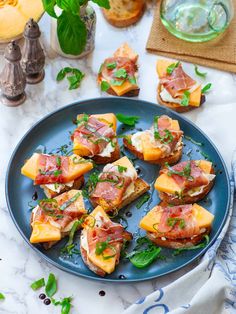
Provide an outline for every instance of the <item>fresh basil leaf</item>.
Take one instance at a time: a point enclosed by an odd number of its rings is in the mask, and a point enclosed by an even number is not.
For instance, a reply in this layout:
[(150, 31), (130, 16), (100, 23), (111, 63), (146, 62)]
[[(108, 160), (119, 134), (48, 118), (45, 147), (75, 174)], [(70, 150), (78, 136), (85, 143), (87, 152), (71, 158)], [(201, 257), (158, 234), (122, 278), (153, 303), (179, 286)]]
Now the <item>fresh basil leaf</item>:
[(150, 194), (146, 194), (137, 202), (136, 207), (138, 209), (140, 209), (150, 198)]
[(132, 126), (136, 126), (134, 125), (139, 121), (140, 117), (138, 116), (127, 116), (123, 114), (119, 113), (118, 114), (117, 112), (116, 117), (118, 120), (120, 122), (126, 125)]
[(114, 74), (115, 77), (118, 78), (123, 78), (123, 79), (127, 78), (127, 73), (125, 69), (121, 68), (117, 70)]
[(197, 245), (190, 247), (180, 248), (175, 250), (173, 253), (174, 256), (178, 255), (184, 251), (193, 250), (194, 250), (206, 247), (208, 245), (209, 241), (209, 236), (207, 235), (204, 236), (204, 241)]
[(30, 287), (35, 291), (36, 290), (46, 285), (45, 284), (44, 278), (42, 278), (32, 283)]
[(120, 165), (118, 165), (118, 172), (121, 173), (125, 172), (127, 169), (128, 168)]
[(135, 77), (129, 77), (128, 79), (131, 84), (136, 85), (137, 85), (137, 81)]
[(113, 63), (107, 63), (106, 65), (107, 69), (115, 69), (117, 65), (117, 63), (115, 62), (111, 62)]
[(57, 16), (55, 12), (54, 8), (56, 4), (56, 0), (42, 0), (44, 9), (49, 15), (55, 18), (57, 18)]
[(198, 66), (196, 64), (195, 66), (195, 74), (199, 76), (199, 77), (206, 78), (207, 74), (205, 71), (205, 73), (201, 72), (198, 70)]
[(46, 294), (48, 297), (52, 297), (57, 291), (57, 281), (54, 274), (50, 273), (46, 284), (45, 290)]
[(66, 74), (70, 73), (75, 74), (68, 77), (67, 78), (70, 84), (69, 89), (69, 90), (78, 88), (79, 87), (81, 82), (85, 75), (85, 74), (78, 69), (76, 68), (75, 68), (66, 67), (59, 71), (59, 72), (57, 76), (57, 81), (60, 81), (65, 78)]
[(102, 81), (101, 84), (101, 89), (102, 91), (106, 91), (110, 88), (110, 84), (108, 82), (104, 81)]
[(82, 53), (85, 47), (87, 38), (87, 30), (85, 24), (81, 19), (79, 15), (75, 15), (70, 12), (64, 11), (63, 11), (61, 15), (58, 17), (57, 22), (57, 34), (60, 45), (61, 48), (64, 53), (74, 55), (78, 55)]
[(56, 79), (58, 81), (60, 81), (64, 79), (66, 75), (65, 71), (63, 70), (65, 69), (61, 69), (58, 73)]
[(75, 75), (71, 76), (68, 76), (67, 78), (70, 84), (69, 86), (69, 90), (76, 89), (79, 87), (80, 83)]
[(176, 62), (178, 63), (173, 63), (167, 67), (166, 72), (170, 75), (173, 73), (174, 69), (178, 67), (180, 63), (181, 62)]
[(119, 86), (124, 85), (122, 84), (126, 81), (124, 80), (118, 80), (112, 79), (110, 82), (112, 86)]
[(142, 268), (146, 267), (156, 260), (161, 251), (161, 248), (159, 247), (153, 246), (143, 251), (136, 252), (130, 259), (130, 261), (134, 266), (138, 268)]
[(92, 0), (92, 1), (101, 7), (102, 7), (106, 9), (110, 9), (110, 5), (109, 0)]
[(69, 11), (75, 15), (79, 15), (78, 14), (80, 10), (80, 0), (56, 0), (58, 7), (60, 7), (62, 10)]
[(3, 293), (0, 293), (0, 300), (5, 300), (5, 297)]
[(61, 314), (68, 314), (70, 313), (71, 305), (72, 297), (67, 297), (62, 300), (58, 301), (52, 298), (51, 297), (52, 304), (56, 306), (60, 305), (61, 307)]
[(189, 104), (190, 96), (190, 92), (189, 91), (185, 91), (183, 95), (182, 101), (181, 102), (181, 106), (188, 106)]
[(209, 83), (205, 85), (201, 91), (203, 95), (204, 94), (210, 90), (212, 86), (212, 85), (213, 84)]

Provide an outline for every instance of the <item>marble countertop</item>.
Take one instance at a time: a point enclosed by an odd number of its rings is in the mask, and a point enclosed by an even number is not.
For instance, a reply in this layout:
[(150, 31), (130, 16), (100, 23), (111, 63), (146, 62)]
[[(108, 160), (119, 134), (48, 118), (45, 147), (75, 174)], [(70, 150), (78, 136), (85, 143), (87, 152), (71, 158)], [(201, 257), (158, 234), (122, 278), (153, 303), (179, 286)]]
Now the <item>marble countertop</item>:
[[(106, 23), (99, 9), (96, 9), (98, 19), (95, 51), (85, 60), (75, 60), (65, 59), (55, 54), (50, 48), (50, 21), (46, 15), (41, 19), (42, 40), (46, 53), (46, 73), (45, 80), (37, 85), (26, 87), (27, 100), (23, 105), (17, 108), (10, 108), (0, 105), (0, 123), (1, 127), (0, 138), (0, 218), (0, 291), (6, 296), (6, 300), (0, 303), (0, 314), (30, 314), (59, 313), (60, 309), (53, 306), (46, 307), (38, 298), (38, 293), (33, 292), (30, 285), (33, 281), (52, 272), (56, 275), (59, 281), (59, 290), (57, 295), (61, 297), (72, 295), (74, 296), (72, 313), (85, 314), (106, 314), (110, 313), (119, 314), (126, 308), (142, 296), (150, 293), (154, 290), (173, 280), (188, 270), (184, 269), (171, 275), (152, 281), (135, 284), (104, 284), (76, 277), (59, 270), (53, 267), (44, 261), (34, 252), (25, 243), (10, 218), (6, 204), (4, 192), (5, 173), (10, 156), (15, 146), (27, 130), (37, 121), (49, 112), (75, 101), (102, 96), (96, 84), (96, 73), (104, 58), (110, 55), (121, 44), (126, 41), (140, 54), (140, 83), (141, 89), (139, 98), (156, 103), (157, 76), (155, 70), (157, 56), (145, 52), (145, 45), (151, 25), (153, 13), (153, 5), (149, 4), (148, 9), (138, 25), (125, 29), (116, 29)], [(236, 75), (205, 68), (208, 73), (207, 80), (213, 84), (213, 88), (207, 97), (207, 102), (200, 108), (185, 115), (209, 135), (222, 154), (229, 169), (231, 156), (236, 144), (232, 142), (236, 133)], [(66, 80), (58, 84), (55, 80), (58, 71), (64, 66), (74, 66), (79, 68), (87, 74), (81, 86), (78, 90), (69, 91)], [(104, 290), (107, 294), (102, 297), (98, 294), (100, 290)], [(191, 73), (193, 66), (187, 63), (186, 67)], [(1, 52), (0, 59), (0, 70), (3, 64), (3, 57)], [(222, 119), (229, 122), (221, 125)]]

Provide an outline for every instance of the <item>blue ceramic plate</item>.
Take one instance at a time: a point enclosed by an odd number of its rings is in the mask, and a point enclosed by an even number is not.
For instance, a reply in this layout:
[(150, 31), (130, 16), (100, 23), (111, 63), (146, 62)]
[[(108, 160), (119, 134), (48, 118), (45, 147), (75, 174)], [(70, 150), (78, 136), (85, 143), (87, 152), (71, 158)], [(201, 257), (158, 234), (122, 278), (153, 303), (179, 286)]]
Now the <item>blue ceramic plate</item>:
[[(229, 179), (224, 162), (218, 151), (208, 137), (192, 123), (183, 117), (167, 109), (148, 102), (123, 98), (99, 98), (78, 102), (62, 108), (48, 115), (31, 128), (19, 143), (12, 156), (9, 165), (6, 180), (6, 194), (9, 211), (14, 222), (26, 242), (46, 260), (59, 268), (76, 275), (103, 281), (121, 281), (125, 282), (146, 280), (170, 273), (194, 261), (208, 249), (217, 238), (225, 222), (228, 213), (230, 196)], [(113, 112), (140, 116), (140, 120), (136, 128), (148, 129), (152, 123), (154, 115), (166, 114), (173, 118), (178, 120), (185, 135), (189, 136), (197, 142), (204, 143), (201, 147), (184, 138), (184, 152), (182, 160), (190, 159), (200, 159), (209, 158), (213, 162), (217, 175), (214, 188), (200, 204), (206, 208), (215, 215), (212, 231), (210, 237), (210, 242), (205, 248), (192, 251), (186, 251), (176, 257), (172, 255), (173, 251), (166, 249), (162, 249), (162, 254), (166, 256), (166, 260), (158, 260), (145, 269), (137, 269), (129, 262), (122, 260), (114, 273), (104, 278), (100, 278), (86, 267), (81, 259), (80, 255), (75, 255), (71, 258), (60, 255), (60, 249), (66, 244), (67, 238), (63, 240), (48, 251), (44, 250), (41, 245), (33, 245), (29, 243), (31, 231), (30, 224), (30, 216), (31, 212), (28, 204), (32, 200), (32, 196), (36, 190), (40, 199), (45, 197), (39, 187), (34, 187), (31, 180), (21, 175), (20, 170), (26, 159), (40, 146), (45, 148), (47, 152), (55, 151), (61, 147), (68, 151), (71, 147), (70, 138), (70, 133), (75, 127), (71, 121), (79, 114), (85, 112), (89, 114)], [(151, 188), (151, 199), (139, 209), (136, 208), (137, 200), (119, 212), (127, 221), (128, 225), (127, 230), (133, 233), (136, 237), (143, 234), (138, 227), (139, 222), (148, 210), (154, 207), (159, 201), (157, 192)], [(136, 159), (135, 165), (141, 169), (140, 175), (150, 184), (154, 182), (158, 174), (159, 167)], [(118, 134), (123, 134), (135, 131), (119, 123), (118, 128)], [(126, 212), (131, 212), (132, 216), (128, 218)], [(132, 242), (130, 249), (136, 244)], [(79, 233), (76, 239), (79, 243)]]

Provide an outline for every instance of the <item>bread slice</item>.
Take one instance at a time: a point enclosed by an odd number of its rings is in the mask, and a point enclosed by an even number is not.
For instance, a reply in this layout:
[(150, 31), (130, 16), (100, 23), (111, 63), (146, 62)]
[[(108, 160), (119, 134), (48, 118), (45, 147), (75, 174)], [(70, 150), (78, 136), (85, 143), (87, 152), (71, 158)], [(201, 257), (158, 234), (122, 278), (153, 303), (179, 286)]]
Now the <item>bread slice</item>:
[[(107, 212), (115, 212), (128, 205), (142, 195), (147, 192), (150, 188), (149, 184), (140, 178), (137, 178), (134, 182), (134, 192), (125, 199), (122, 202), (117, 208), (105, 208), (105, 206), (103, 207), (106, 211)], [(98, 204), (95, 202), (91, 201), (92, 205), (95, 207), (102, 204)]]
[[(122, 95), (122, 97), (137, 97), (139, 95), (140, 89), (141, 88), (137, 88), (137, 89), (132, 90)], [(116, 96), (118, 96), (112, 88), (109, 88), (106, 92), (111, 95)]]
[[(156, 164), (163, 165), (167, 162), (171, 165), (176, 163), (181, 159), (182, 155), (182, 151), (183, 145), (181, 145), (178, 150), (176, 150), (173, 154), (173, 155), (162, 158), (160, 158), (156, 160), (145, 161), (152, 164)], [(131, 136), (127, 136), (129, 137), (123, 139), (124, 146), (128, 149), (137, 157), (142, 160), (144, 160), (144, 158), (143, 153), (136, 150), (136, 147), (131, 144), (130, 145), (130, 140)]]
[(157, 237), (155, 233), (151, 232), (147, 232), (147, 237), (154, 243), (159, 246), (174, 249), (184, 248), (188, 248), (198, 244), (204, 239), (204, 236), (209, 234), (211, 230), (211, 228), (207, 228), (205, 232), (197, 236), (192, 238), (176, 239), (177, 240), (162, 238)]
[(104, 16), (109, 23), (114, 26), (120, 28), (129, 26), (135, 23), (142, 17), (145, 7), (145, 1), (143, 0), (110, 0), (110, 10), (102, 9)]
[(99, 276), (104, 277), (106, 274), (106, 272), (97, 266), (92, 263), (87, 257), (87, 252), (81, 245), (80, 243), (80, 250), (82, 259), (85, 264), (91, 271), (95, 273)]
[(56, 197), (56, 196), (61, 194), (72, 189), (74, 189), (78, 190), (83, 186), (84, 182), (84, 175), (73, 181), (73, 186), (67, 186), (65, 185), (63, 189), (58, 193), (48, 188), (47, 185), (42, 185), (40, 186), (43, 190), (47, 198), (52, 198)]
[(112, 152), (110, 157), (104, 157), (97, 155), (96, 155), (92, 158), (96, 165), (97, 164), (104, 164), (111, 163), (115, 161), (120, 158), (120, 151), (118, 141), (117, 143), (114, 151)]
[[(175, 195), (173, 195), (163, 192), (159, 192), (159, 198), (164, 202), (168, 204), (176, 205), (191, 204), (196, 203), (203, 199), (210, 191), (212, 188), (214, 184), (214, 180), (211, 180), (208, 185), (204, 187), (203, 191), (199, 194), (194, 196), (191, 196), (187, 194), (183, 194), (181, 198), (175, 197)], [(212, 166), (210, 173), (211, 174), (215, 174), (214, 169)]]

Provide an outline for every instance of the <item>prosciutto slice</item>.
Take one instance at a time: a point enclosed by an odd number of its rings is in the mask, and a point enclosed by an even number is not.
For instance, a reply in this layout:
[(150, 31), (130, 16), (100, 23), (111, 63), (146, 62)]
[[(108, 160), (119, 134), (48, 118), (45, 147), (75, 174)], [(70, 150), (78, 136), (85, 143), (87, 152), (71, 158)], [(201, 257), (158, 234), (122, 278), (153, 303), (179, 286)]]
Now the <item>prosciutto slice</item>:
[(42, 154), (39, 156), (38, 165), (38, 173), (35, 179), (34, 183), (37, 185), (42, 184), (42, 185), (46, 184), (57, 183), (65, 183), (66, 181), (66, 174), (68, 173), (69, 163), (69, 157), (62, 156), (58, 156)]
[(204, 175), (204, 173), (201, 168), (197, 166), (195, 161), (191, 160), (193, 161), (184, 161), (179, 163), (171, 168), (171, 169), (175, 171), (182, 172), (189, 166), (189, 162), (191, 168), (190, 175), (189, 177), (183, 176), (176, 174), (171, 174), (170, 170), (166, 168), (162, 169), (159, 173), (166, 173), (172, 177), (181, 188), (182, 190), (186, 190), (207, 185), (209, 182), (208, 178)]
[(87, 147), (90, 152), (92, 157), (95, 155), (100, 154), (111, 141), (114, 138), (115, 134), (114, 130), (106, 124), (100, 121), (94, 117), (90, 116), (87, 122), (81, 123), (74, 132), (72, 136), (72, 140), (75, 138), (82, 144)]
[[(132, 237), (131, 233), (127, 232), (122, 225), (113, 222), (109, 220), (105, 220), (102, 216), (99, 219), (99, 225), (98, 227), (90, 228), (87, 229), (87, 239), (89, 252), (93, 252), (96, 248), (97, 243), (106, 242), (116, 248), (118, 247), (119, 249), (119, 253), (117, 250), (117, 257), (119, 261), (120, 249), (122, 245), (125, 241), (129, 241), (133, 238)], [(114, 251), (111, 250), (110, 254), (113, 255)], [(106, 249), (106, 254), (108, 253)]]
[[(134, 77), (137, 70), (137, 66), (135, 62), (128, 58), (124, 57), (113, 57), (105, 60), (101, 70), (101, 74), (102, 78), (109, 82), (113, 79), (118, 80), (124, 80), (124, 78), (120, 78), (115, 77), (115, 72), (120, 69), (122, 69), (126, 70), (127, 76), (130, 77)], [(115, 68), (109, 69), (110, 68), (106, 66), (110, 64), (114, 64), (115, 66)]]
[(200, 234), (200, 230), (195, 217), (192, 209), (192, 205), (183, 205), (179, 206), (169, 207), (164, 207), (157, 206), (157, 212), (161, 212), (161, 216), (160, 223), (156, 226), (157, 232), (161, 237), (165, 237), (169, 239), (177, 239), (190, 238)]
[(196, 81), (194, 80), (184, 72), (181, 64), (180, 64), (175, 68), (171, 74), (168, 74), (159, 81), (168, 92), (174, 98), (182, 94), (181, 92), (189, 89), (196, 84)]
[(115, 207), (119, 205), (121, 203), (126, 190), (133, 180), (133, 178), (127, 176), (122, 173), (117, 172), (117, 167), (108, 167), (108, 165), (107, 165), (104, 171), (100, 174), (99, 178), (99, 182), (97, 184), (95, 188), (90, 195), (90, 198), (92, 202), (99, 204), (101, 200), (110, 206)]

